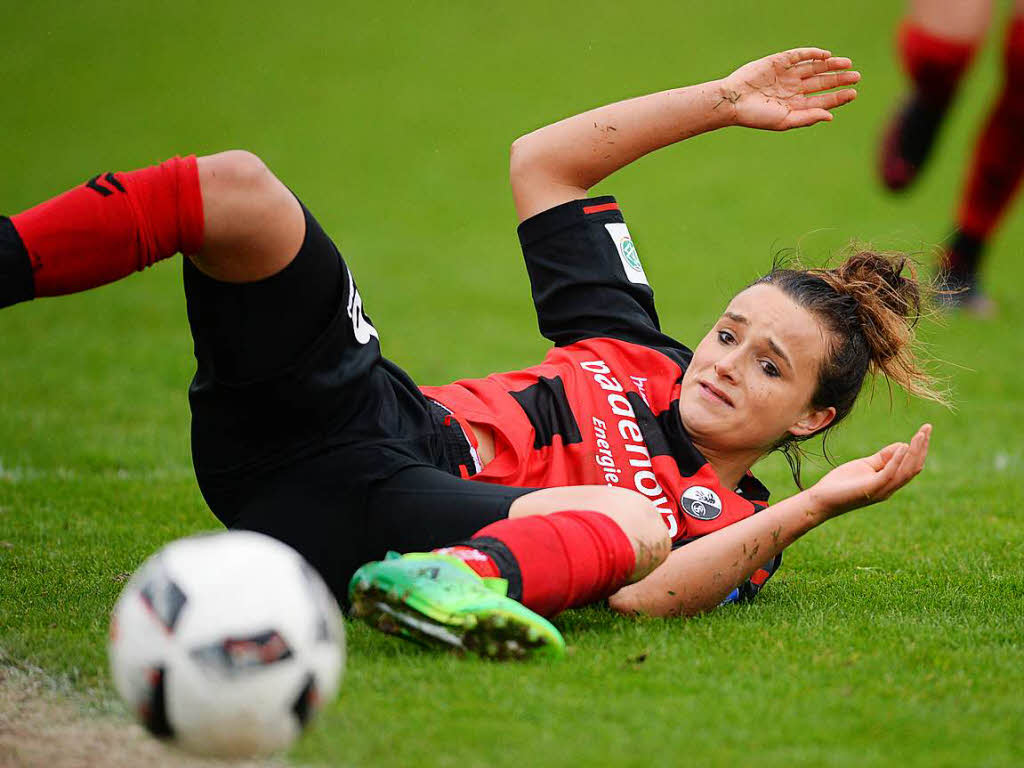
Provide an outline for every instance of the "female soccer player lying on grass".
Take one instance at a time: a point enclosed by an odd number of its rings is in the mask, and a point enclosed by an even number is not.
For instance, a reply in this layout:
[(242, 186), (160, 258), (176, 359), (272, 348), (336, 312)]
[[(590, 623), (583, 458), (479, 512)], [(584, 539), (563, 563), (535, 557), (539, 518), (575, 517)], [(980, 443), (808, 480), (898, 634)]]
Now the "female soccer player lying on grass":
[[(611, 197), (587, 199), (587, 190), (617, 169), (660, 147), (731, 124), (779, 131), (813, 125), (856, 97), (853, 90), (824, 91), (858, 82), (849, 60), (812, 47), (762, 58), (719, 80), (617, 103), (559, 122), (516, 140), (511, 151), (511, 181), (541, 332), (555, 343), (540, 366), (422, 390), (380, 352), (378, 331), (365, 314), (350, 271), (314, 218), (255, 156), (242, 152), (173, 159), (153, 168), (99, 176), (0, 225), (0, 304), (89, 289), (182, 251), (187, 306), (198, 366), (190, 389), (194, 465), (203, 496), (225, 526), (265, 532), (297, 548), (322, 573), (337, 595), (381, 629), (496, 656), (562, 652), (562, 638), (542, 616), (603, 599), (621, 613), (695, 614), (755, 593), (778, 566), (783, 547), (831, 517), (887, 498), (922, 469), (931, 428), (835, 469), (808, 490), (768, 508), (767, 491), (748, 471), (759, 458), (779, 447), (794, 454), (798, 442), (832, 427), (848, 414), (870, 368), (915, 393), (936, 397), (909, 348), (919, 289), (898, 260), (859, 252), (834, 270), (776, 270), (738, 293), (693, 352), (661, 331), (649, 287), (618, 205)], [(378, 562), (388, 550), (417, 553)]]

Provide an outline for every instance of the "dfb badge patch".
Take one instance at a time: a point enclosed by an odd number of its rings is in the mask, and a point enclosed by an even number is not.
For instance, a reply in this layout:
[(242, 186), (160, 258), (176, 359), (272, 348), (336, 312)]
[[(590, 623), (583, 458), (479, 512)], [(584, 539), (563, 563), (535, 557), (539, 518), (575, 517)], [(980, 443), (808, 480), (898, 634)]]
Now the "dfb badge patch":
[(627, 279), (632, 283), (648, 285), (648, 282), (634, 244), (627, 227), (625, 223), (608, 223), (604, 225), (614, 244), (621, 261)]
[(684, 491), (679, 502), (687, 514), (699, 520), (712, 520), (718, 517), (722, 511), (722, 503), (718, 495), (709, 489), (701, 486), (692, 486)]

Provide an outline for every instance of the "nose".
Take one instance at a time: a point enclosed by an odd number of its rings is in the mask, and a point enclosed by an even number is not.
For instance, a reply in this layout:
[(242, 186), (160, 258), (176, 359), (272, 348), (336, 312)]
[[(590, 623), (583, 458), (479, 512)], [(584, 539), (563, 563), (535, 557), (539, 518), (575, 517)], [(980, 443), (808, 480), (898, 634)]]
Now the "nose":
[(736, 384), (736, 361), (735, 353), (731, 353), (725, 355), (715, 362), (714, 367), (715, 372), (719, 377)]

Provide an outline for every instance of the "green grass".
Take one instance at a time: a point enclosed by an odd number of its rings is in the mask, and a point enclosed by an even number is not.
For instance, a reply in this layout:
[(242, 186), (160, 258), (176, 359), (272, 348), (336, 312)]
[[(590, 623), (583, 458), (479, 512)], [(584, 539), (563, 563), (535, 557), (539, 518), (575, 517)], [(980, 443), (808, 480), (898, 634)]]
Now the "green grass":
[[(624, 207), (669, 331), (694, 342), (734, 290), (766, 268), (775, 249), (798, 246), (814, 262), (854, 237), (923, 253), (947, 235), (971, 140), (997, 84), (997, 52), (991, 44), (974, 67), (930, 169), (912, 195), (895, 200), (879, 191), (873, 177), (875, 142), (881, 123), (903, 86), (890, 47), (897, 4), (874, 2), (847, 12), (803, 0), (775, 8), (753, 2), (554, 5), (408, 2), (404, 4), (181, 2), (165, 7), (120, 2), (71, 4), (50, 0), (5, 8), (8, 37), (0, 53), (5, 95), (0, 210), (15, 212), (103, 170), (132, 168), (173, 154), (241, 147), (256, 151), (301, 195), (346, 253), (388, 353), (424, 384), (531, 364), (543, 354), (519, 257), (506, 178), (508, 145), (519, 133), (608, 100), (717, 76), (756, 56), (795, 45), (821, 44), (852, 57), (865, 75), (859, 100), (826, 126), (779, 136), (729, 129), (642, 160), (603, 185)], [(877, 397), (864, 403), (831, 442), (838, 459), (851, 458), (908, 435), (924, 419), (936, 424), (928, 468), (894, 500), (834, 522), (793, 546), (781, 571), (755, 603), (691, 621), (627, 620), (594, 607), (558, 619), (574, 652), (562, 664), (500, 665), (439, 657), (351, 624), (348, 673), (341, 695), (293, 756), (301, 762), (375, 766), (650, 765), (656, 763), (934, 766), (1020, 764), (1024, 562), (1022, 408), (1024, 220), (1017, 205), (988, 253), (988, 283), (1003, 312), (995, 322), (958, 317), (924, 331), (955, 390), (957, 411)], [(185, 390), (193, 366), (177, 262), (85, 295), (37, 302), (0, 311), (0, 646), (14, 659), (34, 663), (103, 699), (112, 695), (104, 657), (106, 617), (127, 573), (162, 542), (215, 526), (192, 480)], [(758, 470), (780, 498), (792, 487), (782, 462), (773, 457)]]

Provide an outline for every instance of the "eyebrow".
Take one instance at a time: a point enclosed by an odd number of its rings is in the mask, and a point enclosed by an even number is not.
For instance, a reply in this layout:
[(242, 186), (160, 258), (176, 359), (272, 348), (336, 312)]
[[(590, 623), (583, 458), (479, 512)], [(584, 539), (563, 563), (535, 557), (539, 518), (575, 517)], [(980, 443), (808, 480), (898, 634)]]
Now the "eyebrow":
[[(778, 344), (773, 339), (769, 338), (768, 341), (769, 348), (784, 361), (790, 369), (794, 369), (792, 363), (786, 354)], [(750, 324), (749, 320), (745, 316), (729, 311), (727, 311), (722, 315), (737, 323), (749, 326)]]

